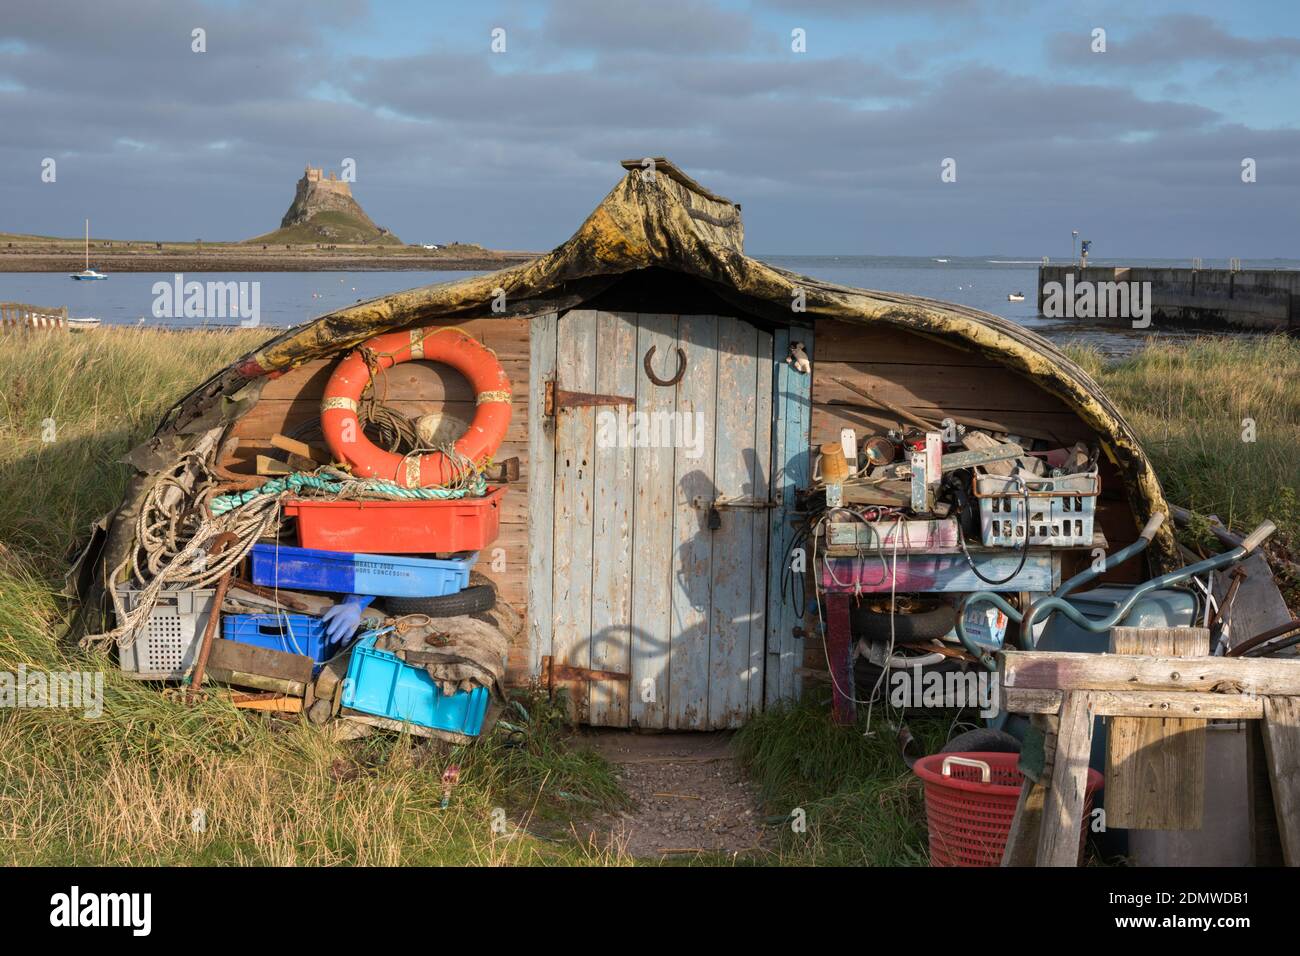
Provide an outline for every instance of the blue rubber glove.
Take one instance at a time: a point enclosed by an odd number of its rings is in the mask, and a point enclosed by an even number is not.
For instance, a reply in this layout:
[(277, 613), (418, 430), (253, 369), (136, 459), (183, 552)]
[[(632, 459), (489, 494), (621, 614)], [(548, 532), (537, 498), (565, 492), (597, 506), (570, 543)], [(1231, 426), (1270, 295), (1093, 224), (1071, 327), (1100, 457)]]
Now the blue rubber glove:
[(355, 633), (360, 622), (362, 613), (374, 600), (373, 596), (352, 594), (326, 611), (322, 616), (326, 629), (326, 635), (330, 643), (339, 643), (348, 639)]

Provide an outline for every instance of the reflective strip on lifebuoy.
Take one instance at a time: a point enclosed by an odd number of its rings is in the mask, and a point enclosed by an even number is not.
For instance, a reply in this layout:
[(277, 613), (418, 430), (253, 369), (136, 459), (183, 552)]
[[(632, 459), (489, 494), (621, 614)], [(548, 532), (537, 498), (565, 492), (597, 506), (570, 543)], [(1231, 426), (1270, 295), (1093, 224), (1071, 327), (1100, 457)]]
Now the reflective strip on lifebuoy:
[[(476, 393), (476, 413), (467, 431), (454, 443), (455, 451), (478, 464), (493, 456), (504, 440), (511, 416), (511, 384), (492, 352), (475, 339), (455, 328), (433, 327), (384, 334), (364, 343), (381, 369), (418, 359), (447, 364), (465, 376)], [(339, 363), (327, 384), (321, 406), (321, 428), (330, 450), (342, 461), (349, 463), (357, 476), (384, 478), (406, 487), (443, 485), (458, 477), (458, 468), (441, 452), (407, 457), (380, 449), (365, 437), (358, 419), (359, 402), (371, 375), (360, 350), (353, 350)]]

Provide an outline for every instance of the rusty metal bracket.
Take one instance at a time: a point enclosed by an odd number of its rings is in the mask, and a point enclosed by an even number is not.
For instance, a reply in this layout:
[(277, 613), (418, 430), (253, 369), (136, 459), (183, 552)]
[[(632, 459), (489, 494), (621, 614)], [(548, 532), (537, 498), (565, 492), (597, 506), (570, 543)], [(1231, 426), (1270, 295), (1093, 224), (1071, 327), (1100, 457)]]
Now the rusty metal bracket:
[(544, 414), (548, 417), (555, 417), (560, 409), (578, 407), (635, 405), (635, 398), (622, 396), (571, 391), (559, 388), (556, 380), (549, 380), (545, 383), (544, 404)]
[(541, 684), (549, 691), (553, 690), (556, 683), (564, 681), (630, 681), (630, 674), (626, 673), (586, 668), (554, 662), (553, 656), (548, 655), (542, 657)]
[(687, 366), (687, 358), (683, 349), (679, 347), (676, 350), (678, 357), (678, 370), (671, 379), (662, 379), (657, 376), (652, 367), (652, 359), (656, 350), (656, 346), (651, 346), (644, 357), (643, 364), (644, 370), (649, 379), (656, 385), (663, 387), (674, 386), (680, 382), (684, 376)]

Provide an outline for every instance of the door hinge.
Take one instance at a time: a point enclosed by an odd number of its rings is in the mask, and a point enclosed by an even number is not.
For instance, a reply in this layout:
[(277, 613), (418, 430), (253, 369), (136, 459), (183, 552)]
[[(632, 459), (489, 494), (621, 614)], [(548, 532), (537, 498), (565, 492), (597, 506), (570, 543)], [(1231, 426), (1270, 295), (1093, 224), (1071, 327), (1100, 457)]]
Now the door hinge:
[(548, 417), (555, 417), (560, 409), (578, 407), (635, 405), (636, 398), (612, 395), (571, 391), (559, 388), (557, 381), (553, 379), (545, 382), (544, 403), (544, 414)]

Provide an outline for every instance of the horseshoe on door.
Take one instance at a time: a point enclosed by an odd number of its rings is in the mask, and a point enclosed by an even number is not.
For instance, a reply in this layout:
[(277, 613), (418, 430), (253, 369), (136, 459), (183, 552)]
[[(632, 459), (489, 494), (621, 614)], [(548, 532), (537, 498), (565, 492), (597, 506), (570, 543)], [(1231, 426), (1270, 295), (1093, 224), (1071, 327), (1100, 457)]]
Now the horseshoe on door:
[(679, 347), (676, 350), (678, 358), (678, 370), (671, 379), (662, 379), (657, 376), (652, 367), (652, 359), (657, 347), (652, 345), (644, 357), (643, 366), (647, 376), (656, 385), (664, 387), (674, 386), (682, 380), (687, 366), (687, 358), (683, 349)]

